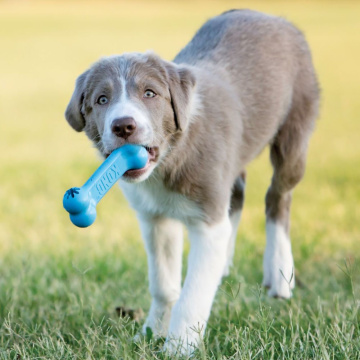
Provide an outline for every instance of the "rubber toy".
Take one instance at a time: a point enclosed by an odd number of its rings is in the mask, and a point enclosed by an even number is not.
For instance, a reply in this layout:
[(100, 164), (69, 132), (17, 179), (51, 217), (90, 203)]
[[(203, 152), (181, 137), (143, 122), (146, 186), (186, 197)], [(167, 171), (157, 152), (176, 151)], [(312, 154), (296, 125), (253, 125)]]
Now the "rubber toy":
[(126, 171), (136, 169), (141, 169), (146, 165), (148, 158), (148, 154), (145, 148), (139, 145), (127, 144), (115, 150), (114, 150), (82, 187), (74, 187), (66, 191), (63, 200), (64, 209), (70, 213), (70, 219), (74, 225), (84, 228), (93, 224), (96, 218), (96, 206), (99, 202), (109, 190)]

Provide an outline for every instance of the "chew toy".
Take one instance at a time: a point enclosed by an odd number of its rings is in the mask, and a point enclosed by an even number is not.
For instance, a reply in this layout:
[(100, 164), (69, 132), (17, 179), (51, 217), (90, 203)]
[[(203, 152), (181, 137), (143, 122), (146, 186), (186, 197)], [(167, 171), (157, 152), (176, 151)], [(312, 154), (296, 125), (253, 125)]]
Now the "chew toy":
[(111, 152), (109, 156), (81, 188), (74, 187), (66, 191), (63, 200), (63, 207), (69, 212), (72, 223), (79, 227), (88, 227), (96, 220), (96, 206), (108, 191), (127, 170), (140, 169), (146, 165), (148, 158), (148, 154), (145, 148), (139, 145), (127, 144)]

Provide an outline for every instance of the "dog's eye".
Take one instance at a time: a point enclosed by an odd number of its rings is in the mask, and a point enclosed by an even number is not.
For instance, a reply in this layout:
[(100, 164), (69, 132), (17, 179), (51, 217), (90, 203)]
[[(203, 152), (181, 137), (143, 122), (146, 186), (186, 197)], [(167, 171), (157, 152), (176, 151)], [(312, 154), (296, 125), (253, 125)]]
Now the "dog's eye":
[(143, 97), (146, 98), (152, 98), (156, 96), (155, 92), (153, 92), (153, 91), (149, 89), (145, 91)]
[(108, 102), (108, 98), (104, 95), (103, 95), (99, 97), (97, 101), (98, 104), (103, 105), (107, 104)]

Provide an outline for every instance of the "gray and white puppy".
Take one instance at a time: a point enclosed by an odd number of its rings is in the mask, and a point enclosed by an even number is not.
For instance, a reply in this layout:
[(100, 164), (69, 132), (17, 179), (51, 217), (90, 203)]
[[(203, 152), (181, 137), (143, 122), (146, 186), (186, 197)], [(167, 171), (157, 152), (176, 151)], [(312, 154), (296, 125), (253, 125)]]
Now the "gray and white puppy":
[[(246, 166), (269, 144), (274, 173), (266, 197), (266, 225), (267, 243), (264, 258), (264, 284), (269, 290), (269, 296), (290, 298), (294, 284), (294, 266), (289, 235), (289, 215), (292, 191), (304, 174), (308, 142), (318, 112), (319, 90), (308, 46), (301, 32), (284, 19), (248, 10), (232, 10), (210, 20), (203, 25), (188, 45), (178, 54), (173, 62), (164, 61), (153, 53), (132, 53), (101, 59), (77, 79), (75, 90), (66, 111), (66, 119), (75, 130), (84, 131), (105, 157), (126, 142), (144, 145), (150, 155), (145, 169), (128, 171), (119, 183), (132, 207), (137, 211), (148, 257), (150, 291), (153, 298), (149, 314), (143, 328), (151, 327), (154, 335), (167, 336), (165, 350), (190, 353), (197, 345), (206, 327), (214, 297), (222, 277), (228, 274), (232, 261), (237, 230), (243, 204)], [(183, 238), (182, 224), (187, 227), (191, 244), (186, 279), (181, 287), (181, 273)]]

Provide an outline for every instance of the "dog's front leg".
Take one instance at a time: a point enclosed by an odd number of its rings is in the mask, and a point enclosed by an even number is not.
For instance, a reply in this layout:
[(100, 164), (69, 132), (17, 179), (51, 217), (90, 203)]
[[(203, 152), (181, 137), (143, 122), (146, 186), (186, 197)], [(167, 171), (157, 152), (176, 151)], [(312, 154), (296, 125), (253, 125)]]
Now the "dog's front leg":
[(143, 333), (145, 334), (148, 327), (152, 330), (154, 336), (166, 336), (168, 329), (172, 307), (179, 297), (181, 289), (181, 274), (183, 239), (183, 231), (182, 224), (174, 220), (157, 217), (139, 216), (140, 225), (145, 244), (148, 260), (149, 286), (152, 297), (152, 301), (148, 317), (143, 327)]
[(184, 354), (189, 354), (196, 348), (204, 332), (210, 313), (214, 297), (222, 277), (227, 258), (227, 246), (231, 233), (231, 223), (227, 214), (218, 222), (214, 224), (208, 224), (204, 222), (199, 222), (188, 227), (191, 246), (188, 262), (188, 269), (187, 274), (181, 294), (179, 299), (172, 309), (168, 338), (165, 344), (165, 350), (174, 353), (178, 351)]

